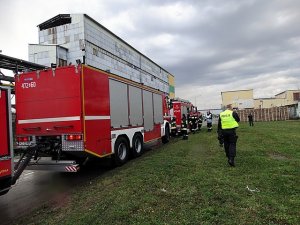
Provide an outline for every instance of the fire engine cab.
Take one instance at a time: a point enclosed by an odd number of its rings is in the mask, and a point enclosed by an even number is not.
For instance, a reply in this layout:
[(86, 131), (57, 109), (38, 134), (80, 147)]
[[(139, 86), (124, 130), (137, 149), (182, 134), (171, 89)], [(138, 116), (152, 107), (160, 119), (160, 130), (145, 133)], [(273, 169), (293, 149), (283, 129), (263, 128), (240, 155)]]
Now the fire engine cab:
[(170, 102), (171, 107), (170, 112), (172, 119), (174, 122), (173, 124), (175, 125), (176, 123), (176, 132), (173, 131), (172, 134), (180, 135), (181, 134), (182, 124), (182, 119), (184, 114), (187, 120), (189, 116), (189, 114), (192, 108), (192, 104), (190, 101), (181, 99), (179, 98), (175, 98), (170, 100), (171, 104)]

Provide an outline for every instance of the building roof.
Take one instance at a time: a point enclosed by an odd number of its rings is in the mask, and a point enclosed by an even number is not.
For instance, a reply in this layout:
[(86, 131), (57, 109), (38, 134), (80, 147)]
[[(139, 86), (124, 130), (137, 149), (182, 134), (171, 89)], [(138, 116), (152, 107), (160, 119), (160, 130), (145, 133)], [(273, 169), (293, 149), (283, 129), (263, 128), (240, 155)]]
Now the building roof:
[(66, 24), (71, 23), (71, 18), (70, 14), (60, 14), (56, 16), (38, 25), (38, 27), (41, 29), (39, 30), (43, 30), (58, 26)]
[(0, 69), (5, 69), (13, 71), (16, 73), (20, 72), (24, 72), (25, 70), (29, 70), (31, 71), (44, 69), (49, 68), (45, 66), (20, 59), (11, 57), (9, 56), (0, 54)]
[(224, 93), (231, 92), (235, 92), (248, 91), (253, 91), (253, 89), (247, 89), (243, 90), (239, 90), (229, 91), (225, 91), (221, 92), (221, 94)]
[(276, 96), (284, 93), (287, 92), (291, 91), (292, 92), (300, 92), (300, 90), (286, 90), (284, 91), (279, 93), (274, 96)]

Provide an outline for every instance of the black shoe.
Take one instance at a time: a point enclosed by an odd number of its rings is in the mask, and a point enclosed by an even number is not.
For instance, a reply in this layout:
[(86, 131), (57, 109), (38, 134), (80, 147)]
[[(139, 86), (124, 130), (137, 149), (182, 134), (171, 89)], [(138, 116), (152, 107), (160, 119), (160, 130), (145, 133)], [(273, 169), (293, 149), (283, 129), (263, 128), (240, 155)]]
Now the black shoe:
[(228, 162), (230, 166), (235, 167), (234, 159), (228, 159)]

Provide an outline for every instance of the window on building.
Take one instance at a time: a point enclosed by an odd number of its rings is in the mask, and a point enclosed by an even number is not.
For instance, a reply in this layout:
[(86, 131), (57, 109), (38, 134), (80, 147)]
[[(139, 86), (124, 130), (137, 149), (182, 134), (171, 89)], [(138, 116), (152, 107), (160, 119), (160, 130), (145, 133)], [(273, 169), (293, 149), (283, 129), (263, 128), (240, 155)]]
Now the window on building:
[(293, 93), (293, 100), (296, 101), (300, 101), (300, 92), (296, 93)]
[(51, 27), (53, 28), (49, 28), (48, 31), (48, 35), (54, 34), (58, 32), (55, 31), (57, 31), (56, 27)]
[(59, 58), (59, 63), (58, 67), (68, 66), (67, 65), (67, 60), (66, 60)]
[(98, 50), (95, 48), (93, 48), (93, 55), (99, 56), (98, 55)]

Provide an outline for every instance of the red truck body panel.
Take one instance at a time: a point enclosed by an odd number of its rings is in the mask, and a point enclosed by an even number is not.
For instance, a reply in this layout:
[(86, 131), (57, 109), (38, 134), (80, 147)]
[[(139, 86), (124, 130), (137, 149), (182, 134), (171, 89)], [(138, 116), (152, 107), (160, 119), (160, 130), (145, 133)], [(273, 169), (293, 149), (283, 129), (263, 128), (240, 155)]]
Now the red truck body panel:
[(0, 87), (0, 195), (6, 193), (9, 189), (11, 185), (11, 179), (13, 175), (13, 159), (12, 138), (12, 125), (11, 116), (10, 93), (10, 89), (6, 87)]
[(0, 163), (0, 180), (3, 177), (12, 176), (12, 164), (11, 159), (6, 159), (8, 160), (1, 160)]
[(149, 142), (153, 140), (155, 140), (161, 138), (161, 126), (160, 124), (156, 124), (156, 126), (155, 124), (153, 130), (149, 131), (146, 131), (144, 135), (144, 140), (145, 142)]
[(32, 72), (20, 75), (17, 76), (16, 89), (16, 105), (18, 125), (16, 132), (17, 135), (24, 135), (28, 134), (33, 135), (54, 135), (68, 132), (72, 133), (80, 132), (82, 129), (82, 123), (79, 117), (82, 115), (81, 106), (81, 78), (79, 70), (76, 74), (74, 66), (61, 69), (60, 67), (51, 73), (48, 71)]
[(98, 156), (101, 156), (109, 154), (112, 152), (111, 145), (111, 137), (110, 132), (111, 128), (110, 119), (110, 113), (109, 90), (109, 82), (108, 75), (104, 72), (87, 67), (83, 67), (83, 72), (82, 70), (83, 78), (83, 100), (84, 104), (83, 111), (85, 119), (84, 124), (85, 130), (84, 135), (86, 143), (86, 151), (87, 151)]
[(9, 137), (8, 110), (8, 105), (7, 100), (8, 96), (7, 95), (7, 91), (3, 90), (0, 90), (1, 91), (0, 96), (0, 128), (1, 126), (0, 133), (0, 157), (3, 156), (7, 156), (10, 154), (9, 149)]
[(181, 103), (177, 102), (174, 102), (173, 105), (173, 109), (174, 115), (176, 118), (176, 124), (179, 126), (181, 126), (181, 120), (182, 116), (181, 109)]

